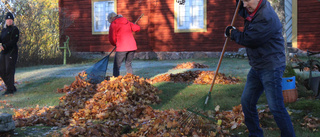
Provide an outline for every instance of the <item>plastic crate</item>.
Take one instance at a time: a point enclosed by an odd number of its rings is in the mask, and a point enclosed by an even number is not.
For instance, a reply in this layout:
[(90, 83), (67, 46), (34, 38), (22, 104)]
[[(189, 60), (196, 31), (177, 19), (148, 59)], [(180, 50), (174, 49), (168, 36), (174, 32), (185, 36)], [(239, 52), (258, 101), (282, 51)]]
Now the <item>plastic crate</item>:
[(282, 90), (286, 90), (295, 89), (296, 88), (295, 85), (295, 76), (292, 77), (282, 78)]

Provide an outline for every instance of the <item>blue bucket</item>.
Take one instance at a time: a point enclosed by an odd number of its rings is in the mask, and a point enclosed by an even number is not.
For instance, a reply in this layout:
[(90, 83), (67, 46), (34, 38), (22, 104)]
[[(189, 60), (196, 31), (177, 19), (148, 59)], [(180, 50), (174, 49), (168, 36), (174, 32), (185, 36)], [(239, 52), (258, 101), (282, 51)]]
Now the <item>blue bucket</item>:
[(282, 78), (282, 90), (286, 90), (295, 89), (296, 88), (295, 85), (295, 76), (292, 77)]

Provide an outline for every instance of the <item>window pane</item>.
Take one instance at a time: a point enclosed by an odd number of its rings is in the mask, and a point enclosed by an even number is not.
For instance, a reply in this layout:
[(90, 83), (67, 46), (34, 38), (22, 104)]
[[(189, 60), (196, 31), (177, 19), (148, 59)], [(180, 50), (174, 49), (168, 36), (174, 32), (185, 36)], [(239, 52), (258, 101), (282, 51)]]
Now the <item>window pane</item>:
[(110, 12), (114, 11), (114, 1), (97, 1), (95, 2), (94, 3), (94, 15), (93, 24), (94, 32), (105, 32), (109, 31), (110, 22), (109, 24), (107, 17)]
[(186, 17), (185, 12), (186, 14), (185, 7), (184, 5), (180, 5), (179, 8), (179, 15), (178, 20), (179, 24), (178, 22), (179, 27), (184, 27), (186, 23), (185, 22)]
[(103, 17), (105, 15), (101, 14), (105, 11), (103, 9), (103, 5), (104, 3), (102, 2), (96, 2), (94, 6), (95, 6), (94, 10), (95, 14), (93, 15), (95, 15), (94, 19), (95, 23), (94, 21), (95, 27), (95, 31), (102, 31), (103, 27), (103, 23), (104, 25), (103, 21), (102, 23)]
[(204, 4), (203, 0), (186, 0), (185, 4), (183, 5), (179, 5), (178, 8), (177, 19), (178, 29), (193, 29), (204, 28)]
[(114, 11), (114, 3), (112, 2), (107, 2), (106, 5), (106, 11), (108, 11), (104, 14), (106, 14), (106, 21), (105, 19), (106, 24), (105, 24), (108, 32), (109, 30), (109, 26), (111, 25), (108, 21), (107, 17), (110, 12)]

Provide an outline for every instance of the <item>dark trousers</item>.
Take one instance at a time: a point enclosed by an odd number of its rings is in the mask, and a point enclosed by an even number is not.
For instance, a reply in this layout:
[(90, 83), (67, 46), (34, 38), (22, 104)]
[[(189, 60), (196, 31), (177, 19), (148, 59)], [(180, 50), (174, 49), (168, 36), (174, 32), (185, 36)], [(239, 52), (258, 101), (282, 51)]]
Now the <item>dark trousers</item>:
[(16, 91), (16, 87), (14, 85), (15, 80), (14, 79), (15, 71), (15, 67), (17, 60), (18, 55), (17, 51), (15, 51), (5, 54), (1, 54), (0, 59), (0, 75), (5, 84), (7, 88), (7, 91), (12, 91), (10, 92)]
[(129, 51), (125, 52), (116, 52), (114, 61), (113, 76), (115, 76), (116, 77), (120, 75), (120, 68), (123, 61), (125, 58), (125, 65), (127, 72), (128, 73), (129, 73), (133, 74), (132, 65), (131, 66), (132, 62), (132, 61), (134, 57), (135, 51)]

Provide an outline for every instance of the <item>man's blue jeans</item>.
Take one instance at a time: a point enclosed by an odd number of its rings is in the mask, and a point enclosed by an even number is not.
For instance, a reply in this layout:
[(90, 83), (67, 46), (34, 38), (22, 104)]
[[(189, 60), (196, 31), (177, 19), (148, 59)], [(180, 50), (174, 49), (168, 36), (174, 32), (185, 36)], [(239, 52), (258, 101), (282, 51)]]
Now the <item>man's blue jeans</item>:
[(241, 102), (243, 110), (245, 117), (245, 123), (249, 131), (249, 136), (255, 137), (253, 136), (262, 137), (263, 135), (263, 131), (259, 125), (259, 120), (256, 105), (258, 101), (264, 90), (268, 102), (269, 108), (274, 117), (275, 120), (278, 126), (281, 131), (281, 137), (294, 137), (295, 135), (292, 123), (291, 124), (291, 119), (284, 105), (283, 99), (282, 88), (281, 81), (282, 83), (282, 78), (285, 67), (280, 67), (273, 70), (267, 69), (257, 69), (251, 68), (247, 76), (247, 81), (241, 98)]

